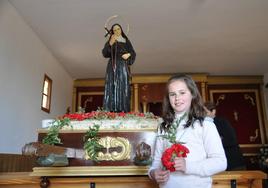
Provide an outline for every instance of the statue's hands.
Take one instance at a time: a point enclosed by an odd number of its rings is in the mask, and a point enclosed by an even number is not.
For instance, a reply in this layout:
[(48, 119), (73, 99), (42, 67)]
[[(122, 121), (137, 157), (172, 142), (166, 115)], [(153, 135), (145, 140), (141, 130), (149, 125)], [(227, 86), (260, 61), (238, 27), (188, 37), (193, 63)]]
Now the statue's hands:
[(114, 34), (113, 34), (110, 39), (109, 44), (112, 46), (116, 41), (118, 37), (119, 36), (117, 36)]
[(122, 55), (122, 57), (125, 61), (126, 60), (132, 55), (130, 53), (126, 53)]

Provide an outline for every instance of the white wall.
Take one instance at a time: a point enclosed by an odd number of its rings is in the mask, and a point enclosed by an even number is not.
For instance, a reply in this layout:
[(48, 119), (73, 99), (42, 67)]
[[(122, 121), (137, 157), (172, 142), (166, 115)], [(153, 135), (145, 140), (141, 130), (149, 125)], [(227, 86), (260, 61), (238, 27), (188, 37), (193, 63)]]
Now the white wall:
[[(25, 143), (37, 140), (37, 129), (41, 127), (41, 119), (54, 118), (65, 113), (67, 107), (71, 106), (72, 98), (72, 87), (73, 81), (70, 75), (66, 72), (58, 61), (54, 57), (38, 37), (19, 15), (14, 7), (6, 0), (1, 0), (0, 3), (0, 129), (0, 153), (20, 153), (22, 147)], [(42, 86), (45, 72), (53, 81), (51, 110), (50, 114), (46, 113), (41, 110), (41, 98)]]

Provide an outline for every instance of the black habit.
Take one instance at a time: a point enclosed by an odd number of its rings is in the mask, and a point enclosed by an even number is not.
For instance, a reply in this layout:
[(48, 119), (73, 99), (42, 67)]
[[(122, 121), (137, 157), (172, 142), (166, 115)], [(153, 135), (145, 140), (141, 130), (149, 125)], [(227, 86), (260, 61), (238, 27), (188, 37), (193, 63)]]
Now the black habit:
[[(126, 42), (115, 42), (111, 47), (108, 40), (105, 44), (102, 53), (104, 57), (109, 59), (106, 71), (105, 86), (104, 98), (103, 103), (103, 107), (105, 111), (120, 112), (130, 112), (130, 99), (131, 95), (130, 82), (130, 76), (131, 78), (129, 66), (133, 64), (135, 60), (136, 54), (134, 50), (130, 41), (126, 38)], [(127, 60), (123, 60), (122, 55), (126, 53), (130, 53), (131, 55)]]

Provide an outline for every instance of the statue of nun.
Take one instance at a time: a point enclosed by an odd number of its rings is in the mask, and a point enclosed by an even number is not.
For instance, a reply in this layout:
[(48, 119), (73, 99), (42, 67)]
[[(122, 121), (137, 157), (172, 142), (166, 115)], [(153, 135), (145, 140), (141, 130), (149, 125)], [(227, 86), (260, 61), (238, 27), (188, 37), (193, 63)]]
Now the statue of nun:
[(109, 39), (105, 44), (102, 53), (105, 58), (109, 58), (106, 70), (105, 84), (105, 88), (103, 104), (103, 108), (105, 111), (118, 112), (130, 112), (130, 99), (131, 95), (130, 80), (131, 76), (129, 67), (134, 63), (136, 55), (131, 43), (120, 25), (116, 23), (112, 26), (110, 30), (106, 29), (110, 35)]

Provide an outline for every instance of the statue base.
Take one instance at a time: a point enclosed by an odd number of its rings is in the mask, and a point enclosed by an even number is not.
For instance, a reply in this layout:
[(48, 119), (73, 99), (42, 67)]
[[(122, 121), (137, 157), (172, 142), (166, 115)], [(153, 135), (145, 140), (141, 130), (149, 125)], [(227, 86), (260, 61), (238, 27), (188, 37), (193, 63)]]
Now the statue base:
[[(141, 143), (145, 143), (149, 146), (151, 151), (153, 152), (156, 135), (156, 130), (152, 130), (132, 131), (123, 130), (121, 131), (112, 131), (106, 132), (100, 131), (99, 134), (101, 138), (99, 143), (105, 148), (98, 153), (98, 162), (93, 161), (89, 159), (85, 158), (69, 158), (69, 166), (122, 166), (149, 165), (150, 161), (148, 160), (142, 161), (135, 161), (136, 154), (137, 149)], [(70, 148), (83, 149), (84, 141), (83, 139), (86, 131), (84, 130), (60, 130), (59, 137), (64, 145), (61, 146)], [(48, 131), (43, 129), (38, 131), (38, 140), (40, 143)], [(150, 160), (151, 156), (147, 156)]]

